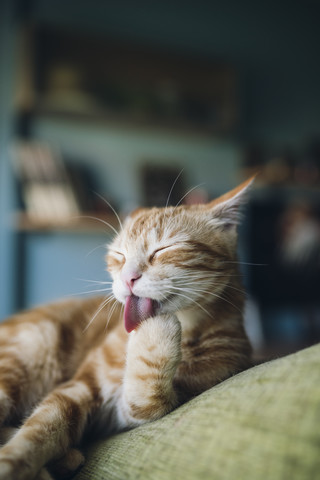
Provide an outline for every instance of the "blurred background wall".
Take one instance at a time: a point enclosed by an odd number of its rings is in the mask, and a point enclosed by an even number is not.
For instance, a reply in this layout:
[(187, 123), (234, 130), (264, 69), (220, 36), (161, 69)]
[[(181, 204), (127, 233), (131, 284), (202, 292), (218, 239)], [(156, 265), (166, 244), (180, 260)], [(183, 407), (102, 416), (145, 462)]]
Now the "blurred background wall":
[(1, 0), (0, 5), (0, 186), (0, 319), (20, 308), (78, 293), (104, 288), (91, 280), (108, 281), (103, 262), (105, 244), (114, 232), (105, 225), (88, 217), (97, 217), (117, 229), (117, 221), (102, 196), (123, 215), (140, 204), (164, 203), (174, 179), (182, 171), (172, 200), (178, 201), (191, 188), (200, 185), (186, 200), (201, 201), (224, 192), (254, 172), (260, 172), (247, 209), (241, 234), (240, 251), (245, 281), (250, 293), (247, 321), (256, 345), (277, 352), (293, 349), (319, 340), (320, 218), (320, 62), (319, 4), (316, 0), (295, 1), (168, 1), (156, 2), (121, 0), (68, 0)]

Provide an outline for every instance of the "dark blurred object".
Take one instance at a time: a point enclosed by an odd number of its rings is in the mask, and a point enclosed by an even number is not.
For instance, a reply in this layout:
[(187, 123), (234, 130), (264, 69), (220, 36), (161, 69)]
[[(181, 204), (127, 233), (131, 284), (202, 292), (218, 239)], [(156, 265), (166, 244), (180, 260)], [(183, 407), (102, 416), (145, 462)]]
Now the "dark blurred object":
[[(80, 210), (83, 212), (93, 211), (92, 212), (103, 210), (100, 206), (101, 201), (94, 192), (96, 191), (96, 182), (94, 178), (93, 172), (89, 165), (81, 165), (73, 161), (66, 160), (66, 168), (70, 182), (75, 193)], [(102, 208), (104, 209), (110, 210), (105, 203)]]
[(248, 206), (247, 266), (246, 266), (248, 291), (256, 303), (260, 312), (264, 339), (267, 355), (278, 355), (282, 352), (297, 350), (320, 341), (320, 297), (319, 293), (320, 277), (320, 192), (305, 192), (301, 197), (301, 189), (288, 189), (265, 187), (255, 192)]
[(151, 165), (146, 165), (142, 167), (141, 174), (143, 197), (143, 205), (150, 207), (157, 206), (159, 207), (169, 205), (177, 205), (183, 198), (185, 192), (184, 189), (184, 184), (183, 173), (179, 167), (167, 167)]
[(279, 243), (278, 252), (279, 262), (285, 268), (289, 270), (303, 278), (305, 275), (310, 276), (315, 272), (320, 270), (320, 215), (314, 212), (312, 204), (305, 200), (300, 200), (290, 204), (284, 211), (279, 220), (279, 224), (278, 228), (279, 234)]
[(25, 142), (19, 141), (12, 149), (12, 154), (19, 190), (19, 195), (26, 213), (35, 221), (42, 222), (63, 222), (74, 216), (79, 214), (80, 209), (76, 193), (70, 180), (69, 175), (63, 160), (59, 152), (40, 142)]
[(296, 164), (295, 173), (295, 182), (302, 185), (312, 187), (320, 185), (320, 139), (315, 139), (310, 141), (306, 148), (306, 150), (300, 162)]
[(236, 78), (234, 70), (224, 63), (206, 59), (184, 57), (180, 55), (127, 43), (117, 43), (106, 37), (93, 37), (47, 27), (27, 32), (24, 37), (22, 61), (30, 63), (24, 67), (24, 79), (19, 84), (18, 94), (20, 109), (26, 109), (66, 115), (76, 115), (88, 118), (132, 122), (136, 124), (160, 126), (168, 128), (193, 128), (218, 133), (230, 132), (234, 128), (238, 115), (237, 109)]
[(251, 145), (244, 149), (243, 157), (242, 162), (242, 172), (244, 178), (249, 178), (256, 174), (260, 174), (263, 170), (265, 164), (266, 158), (265, 159), (266, 154), (265, 149), (261, 145), (255, 144), (257, 145)]
[(304, 155), (289, 148), (281, 149), (283, 150), (270, 156), (262, 146), (252, 146), (245, 149), (242, 164), (242, 173), (244, 178), (248, 178), (251, 175), (258, 173), (257, 182), (264, 185), (277, 186), (315, 187), (320, 186), (320, 142), (313, 142), (307, 148)]
[(251, 292), (261, 305), (267, 307), (288, 305), (305, 306), (315, 305), (320, 307), (319, 287), (320, 283), (320, 195), (308, 199), (288, 198), (281, 192), (270, 190), (253, 199), (249, 205), (250, 230), (248, 250), (250, 263), (257, 264), (249, 268), (250, 288)]
[(292, 185), (294, 178), (294, 170), (296, 163), (295, 156), (291, 150), (287, 149), (284, 152), (270, 158), (266, 163), (263, 170), (263, 181), (268, 184), (273, 185)]
[(96, 183), (92, 169), (89, 165), (82, 165), (77, 162), (61, 155), (59, 151), (42, 142), (19, 141), (12, 149), (12, 158), (15, 169), (21, 206), (31, 220), (40, 224), (51, 224), (67, 222), (72, 218), (79, 217), (81, 212), (91, 212), (104, 215), (112, 213), (112, 209), (102, 197), (96, 193)]
[(320, 141), (316, 139), (308, 142), (307, 147), (303, 149), (283, 148), (271, 154), (261, 145), (249, 147), (244, 153), (242, 173), (245, 178), (257, 172), (256, 187), (247, 210), (247, 263), (246, 267), (249, 291), (257, 306), (260, 313), (265, 346), (272, 357), (282, 351), (293, 351), (320, 341), (320, 297), (319, 293), (320, 273)]

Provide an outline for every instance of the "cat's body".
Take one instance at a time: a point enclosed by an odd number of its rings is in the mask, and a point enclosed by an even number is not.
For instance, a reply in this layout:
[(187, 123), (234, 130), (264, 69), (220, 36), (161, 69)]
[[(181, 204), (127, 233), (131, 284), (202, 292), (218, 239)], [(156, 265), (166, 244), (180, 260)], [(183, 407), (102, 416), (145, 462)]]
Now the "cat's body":
[[(247, 367), (250, 360), (250, 346), (243, 328), (242, 313), (244, 300), (236, 254), (236, 228), (239, 206), (248, 183), (206, 206), (182, 207), (136, 211), (129, 219), (109, 249), (108, 268), (113, 278), (113, 293), (117, 300), (106, 301), (102, 298), (68, 301), (39, 308), (17, 315), (0, 326), (0, 436), (7, 433), (7, 426), (16, 425), (27, 415), (24, 424), (0, 450), (0, 480), (50, 479), (50, 474), (43, 466), (57, 462), (58, 468), (73, 470), (81, 461), (80, 454), (70, 449), (78, 445), (87, 431), (105, 435), (160, 418), (183, 402)], [(66, 458), (59, 466), (59, 458)]]

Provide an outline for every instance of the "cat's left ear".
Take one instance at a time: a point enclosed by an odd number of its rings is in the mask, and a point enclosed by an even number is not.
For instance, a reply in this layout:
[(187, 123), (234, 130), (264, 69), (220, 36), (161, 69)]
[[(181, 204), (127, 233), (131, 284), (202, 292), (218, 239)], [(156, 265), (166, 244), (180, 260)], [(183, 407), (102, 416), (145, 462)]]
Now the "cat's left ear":
[(214, 226), (215, 225), (225, 227), (236, 227), (239, 223), (241, 217), (240, 212), (240, 207), (246, 202), (248, 190), (254, 181), (255, 176), (253, 176), (229, 192), (219, 197), (208, 204), (207, 203), (207, 208), (210, 213), (210, 220)]

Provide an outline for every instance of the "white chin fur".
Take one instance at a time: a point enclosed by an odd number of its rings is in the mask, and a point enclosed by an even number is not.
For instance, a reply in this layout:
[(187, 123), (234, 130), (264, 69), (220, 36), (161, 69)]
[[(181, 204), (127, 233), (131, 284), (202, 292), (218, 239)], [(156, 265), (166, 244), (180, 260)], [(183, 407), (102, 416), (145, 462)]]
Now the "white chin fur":
[(130, 294), (130, 290), (126, 287), (124, 286), (122, 282), (120, 282), (114, 281), (112, 287), (113, 293), (116, 298), (120, 303), (124, 304), (126, 299)]

